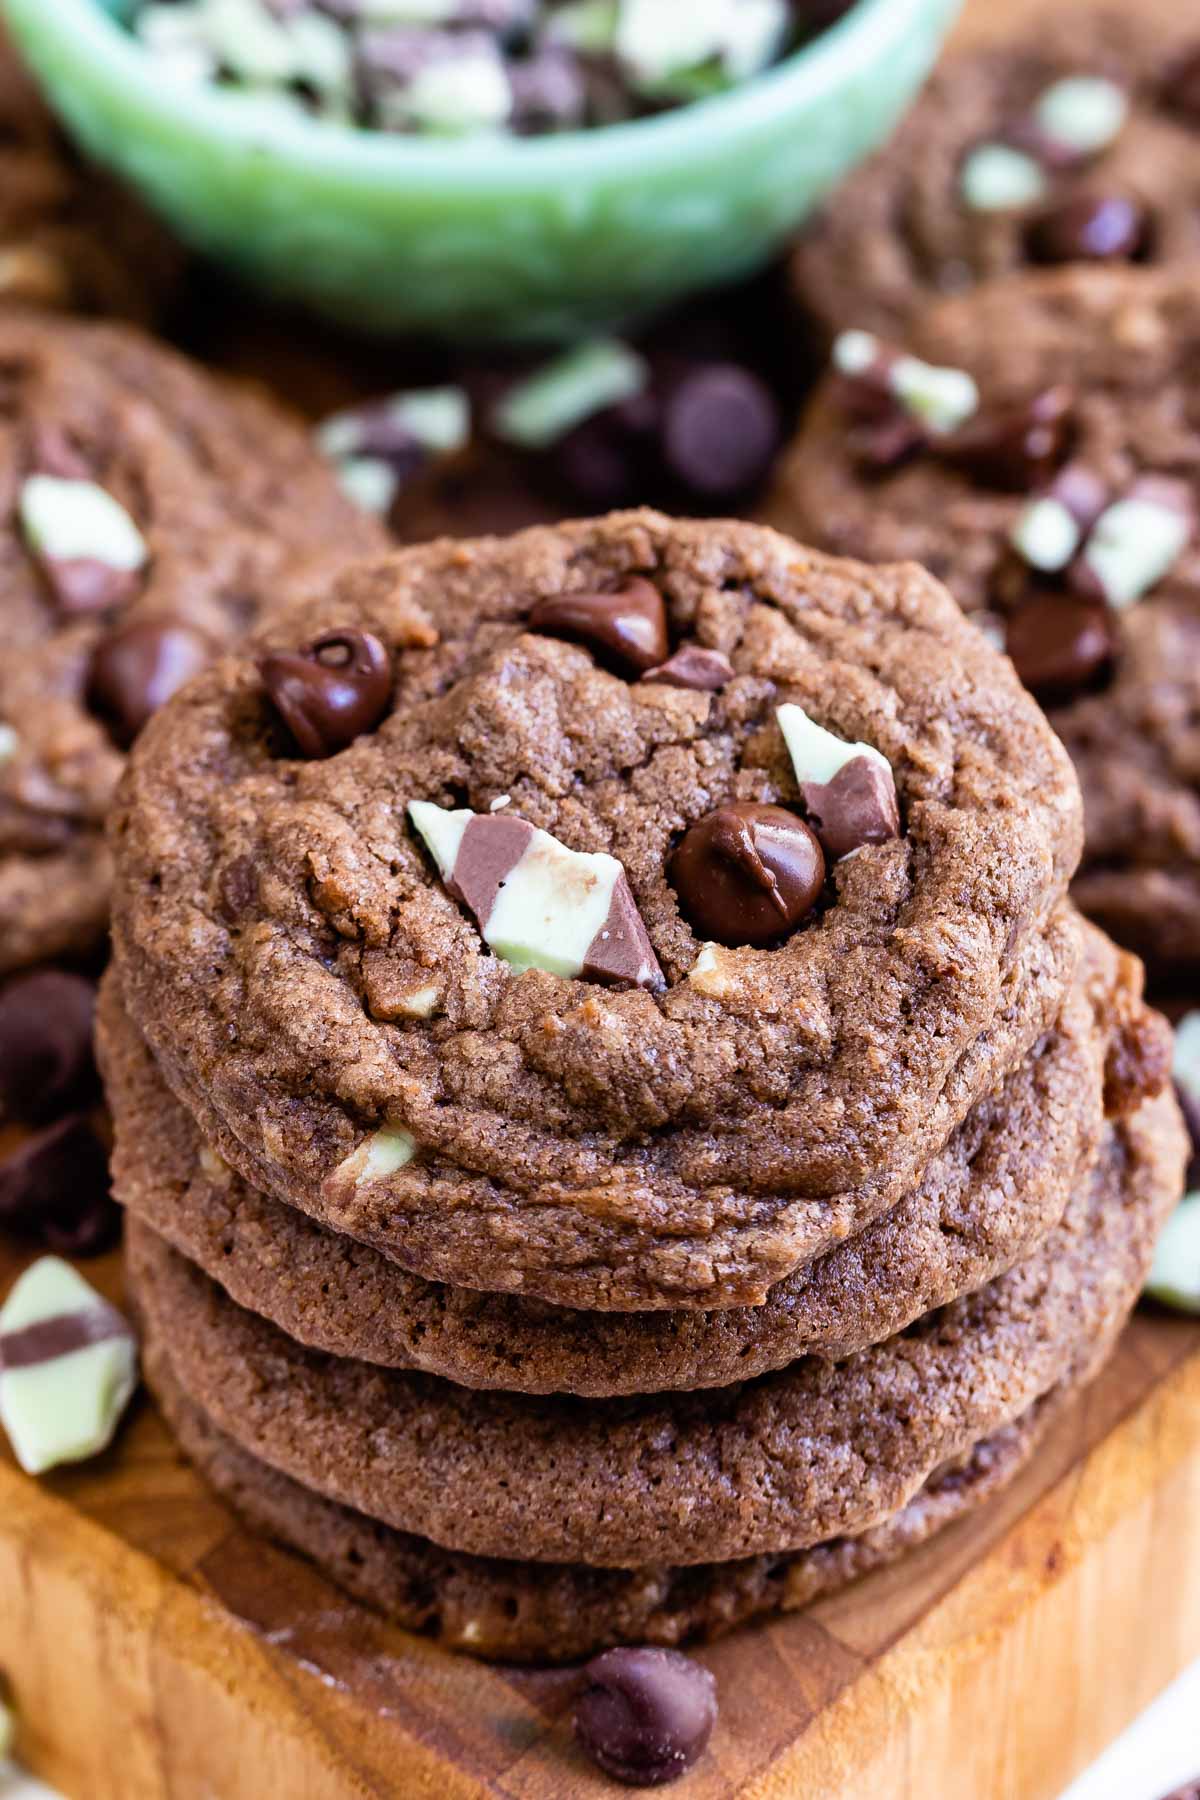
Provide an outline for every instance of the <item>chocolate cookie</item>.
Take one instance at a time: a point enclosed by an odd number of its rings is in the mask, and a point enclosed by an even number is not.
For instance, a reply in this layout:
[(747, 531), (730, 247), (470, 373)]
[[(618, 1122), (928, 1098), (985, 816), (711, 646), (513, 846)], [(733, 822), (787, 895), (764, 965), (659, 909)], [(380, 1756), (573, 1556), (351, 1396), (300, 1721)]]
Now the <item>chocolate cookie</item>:
[(129, 742), (154, 707), (232, 639), (284, 601), (305, 557), (340, 557), (381, 544), (380, 529), (353, 509), (299, 427), (254, 393), (219, 385), (177, 356), (124, 327), (66, 323), (15, 311), (0, 314), (0, 603), (6, 628), (0, 699), (0, 973), (48, 958), (88, 954), (107, 923), (109, 868), (102, 827)]
[(427, 1277), (604, 1310), (744, 1305), (894, 1204), (977, 1101), (1017, 1066), (1059, 1015), (1075, 955), (1059, 900), (1079, 851), (1078, 795), (1065, 755), (1006, 665), (923, 572), (843, 565), (748, 524), (681, 523), (646, 512), (465, 544), (441, 543), (362, 567), (254, 649), (214, 667), (139, 742), (114, 827), (121, 868), (114, 934), (126, 1005), (173, 1089), (242, 1177)]
[(703, 1562), (799, 1548), (867, 1528), (905, 1505), (939, 1465), (1011, 1423), (1054, 1386), (1083, 1380), (1105, 1358), (1146, 1276), (1158, 1231), (1180, 1192), (1185, 1146), (1175, 1101), (1164, 1095), (1115, 1128), (1059, 1225), (1032, 1256), (976, 1294), (928, 1315), (900, 1335), (834, 1365), (812, 1357), (751, 1382), (699, 1393), (597, 1401), (471, 1392), (432, 1377), (389, 1371), (303, 1349), (267, 1322), (241, 1308), (137, 1220), (127, 1230), (128, 1279), (151, 1340), (164, 1343), (177, 1380), (215, 1424), (258, 1458), (320, 1493), (404, 1530), (471, 1554), (612, 1567)]
[(1108, 1096), (1113, 1110), (1129, 1110), (1162, 1081), (1169, 1059), (1165, 1028), (1140, 1006), (1138, 966), (1089, 930), (1079, 979), (1057, 1025), (995, 1094), (980, 1102), (926, 1170), (916, 1191), (854, 1239), (777, 1285), (761, 1307), (698, 1313), (595, 1314), (571, 1312), (511, 1296), (481, 1294), (424, 1280), (247, 1186), (202, 1140), (189, 1116), (170, 1095), (123, 1012), (111, 973), (101, 999), (100, 1036), (108, 1097), (115, 1121), (114, 1180), (122, 1204), (223, 1286), (239, 1304), (268, 1318), (298, 1342), (344, 1357), (439, 1375), (469, 1387), (601, 1396), (727, 1385), (815, 1352), (836, 1359), (892, 1335), (928, 1311), (980, 1286), (1030, 1252), (1056, 1224), (1101, 1142), (1104, 1061), (1114, 1073)]
[[(1159, 966), (1200, 962), (1200, 754), (1195, 723), (1200, 704), (1200, 418), (1194, 371), (1200, 352), (1200, 289), (1193, 270), (1071, 269), (993, 284), (923, 315), (900, 353), (863, 334), (849, 333), (835, 347), (836, 370), (820, 388), (767, 507), (768, 517), (833, 549), (886, 561), (913, 557), (942, 577), (965, 607), (984, 611), (1072, 754), (1083, 788), (1088, 839), (1076, 897), (1099, 922)], [(920, 405), (962, 397), (956, 422), (918, 420)]]
[(903, 335), (939, 298), (1023, 269), (1080, 262), (1183, 266), (1200, 256), (1200, 25), (1191, 9), (1169, 0), (1143, 0), (1136, 6), (1049, 8), (1034, 37), (947, 59), (890, 144), (838, 189), (793, 258), (794, 291), (831, 337), (853, 323), (885, 335)]
[(179, 249), (133, 196), (100, 170), (82, 165), (62, 136), (0, 27), (0, 301), (73, 311), (119, 315), (147, 324), (157, 315), (176, 284), (184, 260)]
[[(985, 1503), (1020, 1472), (1060, 1408), (1063, 1394), (1056, 1389), (1016, 1422), (933, 1475), (901, 1511), (856, 1537), (836, 1539), (808, 1550), (723, 1564), (648, 1567), (629, 1571), (484, 1559), (440, 1549), (426, 1540), (395, 1530), (311, 1491), (251, 1455), (187, 1397), (172, 1371), (168, 1347), (153, 1338), (144, 1351), (144, 1374), (183, 1450), (215, 1488), (251, 1526), (301, 1551), (349, 1592), (408, 1628), (428, 1635), (449, 1648), (504, 1662), (569, 1662), (614, 1643), (673, 1645), (720, 1636), (756, 1617), (799, 1609), (896, 1559), (957, 1519)], [(236, 1610), (239, 1595), (217, 1588)]]

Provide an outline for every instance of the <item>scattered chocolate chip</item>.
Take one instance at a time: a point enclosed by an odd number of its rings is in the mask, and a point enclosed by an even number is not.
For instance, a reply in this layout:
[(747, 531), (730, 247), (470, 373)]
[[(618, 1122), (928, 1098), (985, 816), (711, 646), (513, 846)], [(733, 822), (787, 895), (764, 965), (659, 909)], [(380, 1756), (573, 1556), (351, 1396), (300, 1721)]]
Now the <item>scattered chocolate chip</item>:
[(537, 602), (527, 620), (530, 630), (581, 641), (625, 672), (641, 674), (664, 663), (670, 650), (664, 601), (656, 586), (643, 577), (633, 577), (621, 590), (611, 593), (566, 593)]
[(671, 384), (663, 400), (660, 431), (663, 458), (670, 476), (694, 499), (710, 503), (733, 500), (753, 490), (765, 478), (781, 439), (782, 425), (779, 407), (766, 383), (749, 370), (736, 364), (715, 363), (695, 366)]
[(584, 1689), (575, 1707), (575, 1732), (581, 1747), (603, 1772), (630, 1785), (661, 1785), (680, 1777), (697, 1762), (709, 1741), (717, 1716), (716, 1684), (710, 1671), (676, 1650), (652, 1648), (617, 1648), (604, 1653), (587, 1664)]
[(818, 838), (804, 821), (781, 806), (736, 802), (719, 808), (689, 828), (670, 858), (669, 875), (684, 912), (699, 936), (728, 946), (769, 944), (794, 930), (813, 909), (825, 881), (825, 859)]
[(92, 983), (79, 975), (46, 968), (13, 979), (0, 992), (0, 1116), (36, 1125), (57, 1117), (91, 1095), (97, 1082), (92, 1050), (94, 991)]
[(938, 456), (964, 468), (983, 483), (1008, 491), (1025, 492), (1046, 479), (1066, 455), (1069, 443), (1074, 395), (1069, 388), (1059, 385), (1040, 391), (1028, 401), (991, 411), (984, 410), (962, 429), (937, 443)]
[(74, 1114), (22, 1141), (0, 1164), (0, 1227), (63, 1255), (86, 1256), (101, 1253), (118, 1240), (121, 1212), (111, 1197), (107, 1155), (86, 1114)]
[(635, 503), (653, 493), (660, 480), (655, 474), (657, 405), (649, 393), (641, 394), (588, 418), (563, 436), (554, 448), (547, 471), (557, 489), (591, 511), (603, 511)]
[(1190, 123), (1200, 126), (1200, 45), (1198, 45), (1169, 71), (1163, 90), (1163, 102), (1173, 111)]
[(1062, 703), (1092, 686), (1110, 669), (1115, 650), (1113, 627), (1107, 609), (1099, 602), (1065, 594), (1048, 594), (1025, 602), (1009, 619), (1005, 646), (1023, 683), (1045, 704)]
[(212, 659), (212, 643), (193, 627), (170, 618), (134, 621), (105, 637), (94, 651), (87, 683), (87, 700), (92, 709), (105, 720), (116, 742), (125, 748), (132, 744), (151, 715)]
[(378, 725), (387, 711), (393, 684), (392, 662), (386, 646), (371, 633), (353, 627), (328, 631), (299, 652), (272, 652), (260, 659), (259, 670), (267, 693), (303, 757), (317, 759), (332, 755)]
[(733, 678), (734, 670), (729, 658), (719, 651), (697, 645), (683, 645), (662, 664), (648, 670), (642, 678), (645, 682), (701, 691), (718, 691)]
[(1030, 223), (1027, 238), (1030, 253), (1037, 262), (1053, 265), (1096, 261), (1133, 260), (1146, 250), (1151, 222), (1144, 204), (1123, 194), (1082, 194), (1044, 210)]

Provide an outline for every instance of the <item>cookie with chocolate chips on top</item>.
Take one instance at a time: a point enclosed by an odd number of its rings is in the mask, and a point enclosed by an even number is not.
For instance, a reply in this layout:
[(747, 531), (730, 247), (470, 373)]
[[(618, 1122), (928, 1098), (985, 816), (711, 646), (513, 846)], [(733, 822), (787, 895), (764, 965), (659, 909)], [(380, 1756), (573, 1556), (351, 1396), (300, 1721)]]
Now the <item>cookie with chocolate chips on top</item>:
[(792, 258), (793, 291), (831, 339), (851, 322), (884, 336), (902, 336), (937, 300), (1020, 270), (1077, 263), (1184, 267), (1200, 256), (1200, 16), (1175, 0), (1148, 0), (1122, 7), (1105, 3), (1050, 7), (1026, 38), (947, 58), (891, 142), (836, 191)]
[(913, 558), (933, 571), (1009, 653), (1071, 752), (1084, 792), (1088, 843), (1075, 891), (1083, 910), (1160, 969), (1200, 964), (1200, 410), (1195, 373), (1200, 350), (1200, 289), (1195, 270), (1075, 269), (997, 282), (926, 312), (901, 344), (855, 328), (845, 332), (764, 509), (771, 522), (841, 553), (888, 561)]
[(152, 711), (234, 639), (297, 591), (308, 559), (335, 560), (382, 545), (381, 529), (352, 506), (298, 424), (251, 391), (222, 384), (125, 326), (76, 324), (14, 311), (0, 314), (0, 505), (0, 607), (6, 628), (0, 699), (0, 975), (53, 957), (86, 958), (101, 941), (107, 924), (109, 867), (103, 824), (128, 749)]
[[(750, 524), (676, 521), (645, 511), (467, 543), (442, 542), (363, 565), (192, 684), (139, 739), (113, 827), (120, 874), (114, 940), (125, 1007), (203, 1135), (245, 1180), (425, 1277), (607, 1311), (754, 1304), (778, 1281), (892, 1207), (975, 1104), (1019, 1064), (1060, 1014), (1077, 955), (1060, 908), (1081, 840), (1077, 789), (1065, 755), (1011, 671), (925, 574), (836, 562)], [(390, 656), (391, 692), (374, 691), (347, 745), (334, 709), (317, 707), (298, 734), (274, 675), (284, 657), (319, 664), (321, 643), (368, 637)], [(686, 650), (703, 652), (704, 683), (652, 679)]]

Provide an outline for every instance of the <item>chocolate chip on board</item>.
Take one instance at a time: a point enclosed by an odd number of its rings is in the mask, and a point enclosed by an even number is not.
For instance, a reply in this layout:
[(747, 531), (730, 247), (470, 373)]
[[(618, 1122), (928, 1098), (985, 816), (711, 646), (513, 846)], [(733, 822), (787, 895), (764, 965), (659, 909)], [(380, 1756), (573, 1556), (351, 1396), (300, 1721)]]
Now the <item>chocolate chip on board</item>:
[(582, 1749), (605, 1773), (632, 1786), (662, 1785), (681, 1777), (697, 1762), (707, 1745), (717, 1718), (716, 1686), (711, 1671), (676, 1650), (656, 1648), (618, 1648), (603, 1653), (586, 1666), (584, 1688), (575, 1709), (575, 1732)]

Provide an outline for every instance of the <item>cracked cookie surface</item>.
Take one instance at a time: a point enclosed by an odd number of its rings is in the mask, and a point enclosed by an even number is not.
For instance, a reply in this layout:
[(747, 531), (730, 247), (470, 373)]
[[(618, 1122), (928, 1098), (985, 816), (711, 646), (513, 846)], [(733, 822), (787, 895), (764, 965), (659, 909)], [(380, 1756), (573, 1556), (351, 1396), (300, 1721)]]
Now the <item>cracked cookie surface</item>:
[[(364, 565), (288, 622), (293, 648), (330, 628), (373, 632), (394, 655), (394, 690), (383, 721), (336, 755), (300, 761), (278, 725), (252, 647), (212, 669), (145, 731), (113, 822), (119, 877), (114, 936), (126, 1004), (166, 1078), (215, 1148), (248, 1180), (427, 1277), (605, 1310), (745, 1304), (893, 1204), (982, 1094), (1013, 1069), (1059, 1014), (1077, 953), (1074, 928), (1058, 906), (1080, 846), (1077, 790), (1063, 751), (1008, 669), (925, 574), (837, 563), (748, 524), (681, 523), (644, 512), (460, 545), (444, 542)], [(775, 714), (796, 703), (842, 740), (873, 745), (891, 765), (901, 802), (903, 833), (836, 861), (817, 909), (775, 948), (705, 948), (688, 924), (667, 871), (672, 848), (690, 825), (727, 801), (800, 806), (798, 782)], [(664, 983), (623, 989), (511, 964), (488, 950), (406, 819), (412, 801), (522, 819), (571, 849), (621, 864)], [(528, 625), (535, 603), (612, 588), (649, 577), (665, 597), (670, 640), (722, 652), (735, 671), (716, 693), (614, 675), (593, 650)]]
[(100, 999), (100, 1036), (107, 1091), (115, 1122), (114, 1183), (120, 1202), (222, 1285), (233, 1298), (311, 1348), (388, 1366), (421, 1370), (475, 1388), (601, 1396), (721, 1385), (749, 1378), (813, 1352), (836, 1359), (892, 1335), (926, 1312), (978, 1287), (1032, 1251), (1056, 1224), (1101, 1143), (1104, 1097), (1111, 1113), (1127, 1112), (1162, 1083), (1170, 1059), (1165, 1026), (1141, 1006), (1138, 966), (1089, 929), (1078, 979), (1059, 1020), (996, 1093), (981, 1100), (924, 1172), (917, 1189), (854, 1239), (774, 1287), (763, 1306), (714, 1312), (584, 1313), (429, 1282), (251, 1188), (204, 1143), (188, 1113), (170, 1095), (124, 1012), (111, 974)]

